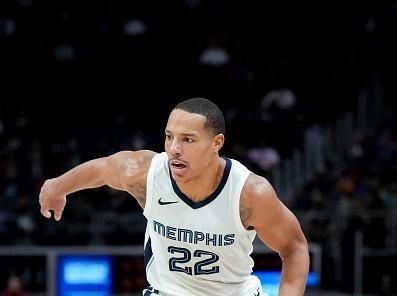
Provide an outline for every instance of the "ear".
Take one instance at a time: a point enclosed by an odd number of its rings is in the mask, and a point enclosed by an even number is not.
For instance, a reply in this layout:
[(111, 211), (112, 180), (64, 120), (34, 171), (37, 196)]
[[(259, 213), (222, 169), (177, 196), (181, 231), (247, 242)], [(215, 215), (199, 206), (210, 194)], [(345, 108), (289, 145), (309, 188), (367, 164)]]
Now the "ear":
[(218, 152), (223, 146), (224, 145), (225, 137), (223, 134), (219, 134), (213, 137), (213, 148), (214, 152)]

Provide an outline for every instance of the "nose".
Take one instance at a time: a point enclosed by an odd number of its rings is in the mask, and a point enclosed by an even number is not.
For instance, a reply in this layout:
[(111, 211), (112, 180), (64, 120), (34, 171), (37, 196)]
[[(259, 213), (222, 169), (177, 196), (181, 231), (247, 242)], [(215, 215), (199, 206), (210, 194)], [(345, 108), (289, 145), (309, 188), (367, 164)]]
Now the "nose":
[(170, 148), (170, 152), (174, 155), (181, 155), (182, 153), (182, 148), (180, 143), (175, 139), (171, 142)]

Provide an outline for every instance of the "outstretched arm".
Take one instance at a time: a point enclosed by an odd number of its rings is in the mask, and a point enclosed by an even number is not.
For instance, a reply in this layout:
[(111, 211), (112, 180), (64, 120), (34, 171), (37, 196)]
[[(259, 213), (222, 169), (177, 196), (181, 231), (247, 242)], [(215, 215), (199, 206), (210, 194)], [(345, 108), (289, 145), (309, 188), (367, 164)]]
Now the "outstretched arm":
[(135, 152), (129, 151), (122, 151), (106, 157), (91, 160), (81, 164), (73, 168), (62, 175), (56, 178), (46, 180), (41, 189), (39, 197), (39, 201), (42, 215), (51, 219), (51, 211), (54, 211), (54, 217), (58, 222), (61, 218), (66, 202), (66, 196), (80, 190), (99, 187), (105, 185), (107, 185), (115, 189), (127, 191), (136, 198), (141, 207), (144, 208), (146, 197), (146, 177), (152, 159), (155, 153), (151, 151), (144, 150)]
[(269, 247), (279, 253), (282, 260), (282, 274), (279, 293), (280, 296), (300, 296), (304, 294), (309, 266), (310, 261), (307, 242), (297, 219), (293, 214), (278, 198), (273, 188), (266, 179), (253, 174), (251, 174), (247, 180), (242, 193), (240, 204), (240, 208), (241, 218), (244, 226), (248, 228), (250, 226), (254, 227), (261, 241)]

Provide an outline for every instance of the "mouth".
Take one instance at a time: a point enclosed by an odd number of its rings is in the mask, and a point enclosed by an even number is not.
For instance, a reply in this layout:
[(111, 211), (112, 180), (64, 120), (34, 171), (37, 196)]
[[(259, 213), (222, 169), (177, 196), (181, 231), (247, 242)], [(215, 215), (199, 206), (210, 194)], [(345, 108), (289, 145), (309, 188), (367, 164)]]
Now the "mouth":
[(183, 172), (187, 167), (187, 163), (183, 161), (177, 160), (171, 160), (169, 163), (171, 170), (175, 173), (179, 174)]

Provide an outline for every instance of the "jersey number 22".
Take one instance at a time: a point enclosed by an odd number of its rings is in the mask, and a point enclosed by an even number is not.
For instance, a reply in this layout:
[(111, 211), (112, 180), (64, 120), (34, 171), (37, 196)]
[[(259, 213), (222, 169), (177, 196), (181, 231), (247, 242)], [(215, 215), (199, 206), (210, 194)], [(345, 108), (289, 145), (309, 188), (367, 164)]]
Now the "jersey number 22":
[(174, 271), (186, 273), (190, 275), (197, 275), (208, 274), (219, 273), (219, 266), (207, 266), (215, 263), (219, 260), (219, 256), (211, 252), (203, 250), (198, 250), (194, 251), (193, 256), (198, 258), (204, 257), (204, 259), (195, 263), (194, 266), (180, 266), (190, 262), (192, 257), (191, 251), (185, 248), (170, 246), (168, 248), (168, 252), (172, 254), (181, 254), (181, 257), (171, 257), (169, 261), (169, 270)]

